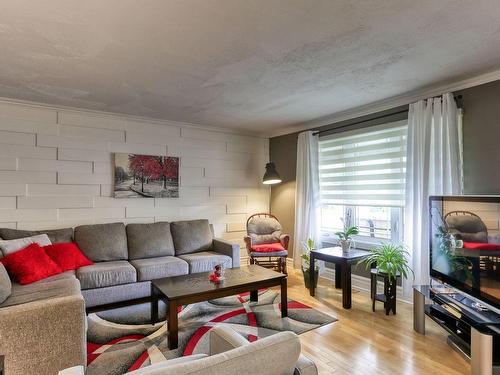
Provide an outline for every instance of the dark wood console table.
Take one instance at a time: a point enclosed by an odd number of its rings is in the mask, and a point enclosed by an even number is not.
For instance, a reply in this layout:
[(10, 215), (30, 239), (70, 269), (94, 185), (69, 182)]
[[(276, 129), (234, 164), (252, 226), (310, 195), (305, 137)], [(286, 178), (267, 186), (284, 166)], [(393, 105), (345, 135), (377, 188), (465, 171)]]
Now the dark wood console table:
[[(314, 270), (315, 260), (321, 260), (335, 264), (335, 288), (342, 288), (342, 300), (344, 309), (350, 309), (352, 305), (351, 270), (351, 266), (357, 263), (369, 255), (368, 251), (353, 249), (348, 252), (343, 252), (339, 246), (320, 249), (310, 251), (310, 270)], [(314, 279), (314, 272), (310, 272), (310, 295), (315, 296)]]

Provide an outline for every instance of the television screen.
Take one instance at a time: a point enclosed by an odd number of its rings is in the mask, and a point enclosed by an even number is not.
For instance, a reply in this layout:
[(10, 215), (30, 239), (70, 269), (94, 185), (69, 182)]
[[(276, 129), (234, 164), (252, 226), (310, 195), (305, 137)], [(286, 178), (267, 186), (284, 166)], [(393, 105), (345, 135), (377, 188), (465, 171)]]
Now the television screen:
[(431, 276), (439, 279), (498, 308), (500, 307), (500, 196), (432, 196), (430, 200), (430, 260)]

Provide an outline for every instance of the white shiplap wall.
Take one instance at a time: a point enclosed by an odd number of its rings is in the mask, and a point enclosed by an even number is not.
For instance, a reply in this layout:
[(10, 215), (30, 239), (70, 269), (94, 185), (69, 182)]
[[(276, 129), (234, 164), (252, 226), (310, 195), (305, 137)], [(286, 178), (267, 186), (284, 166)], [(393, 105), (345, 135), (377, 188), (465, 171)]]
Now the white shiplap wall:
[[(260, 183), (269, 154), (268, 139), (193, 126), (175, 122), (138, 120), (130, 117), (0, 102), (0, 226), (21, 229), (50, 229), (82, 224), (121, 221), (126, 222), (147, 222), (207, 218), (214, 224), (216, 235), (242, 243), (247, 215), (255, 212), (267, 211), (269, 206), (269, 190)], [(112, 154), (115, 152), (179, 156), (181, 161), (180, 176), (180, 199), (112, 199), (113, 181)]]

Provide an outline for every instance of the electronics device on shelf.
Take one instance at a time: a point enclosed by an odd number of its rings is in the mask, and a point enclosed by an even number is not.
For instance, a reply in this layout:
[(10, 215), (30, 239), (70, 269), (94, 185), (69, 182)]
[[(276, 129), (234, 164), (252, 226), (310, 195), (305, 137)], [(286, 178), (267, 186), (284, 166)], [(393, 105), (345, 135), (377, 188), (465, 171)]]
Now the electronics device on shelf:
[(430, 207), (429, 233), (430, 255), (429, 263), (430, 267), (430, 276), (465, 293), (445, 293), (448, 297), (448, 302), (470, 312), (487, 314), (491, 310), (500, 314), (500, 196), (431, 196), (429, 201)]

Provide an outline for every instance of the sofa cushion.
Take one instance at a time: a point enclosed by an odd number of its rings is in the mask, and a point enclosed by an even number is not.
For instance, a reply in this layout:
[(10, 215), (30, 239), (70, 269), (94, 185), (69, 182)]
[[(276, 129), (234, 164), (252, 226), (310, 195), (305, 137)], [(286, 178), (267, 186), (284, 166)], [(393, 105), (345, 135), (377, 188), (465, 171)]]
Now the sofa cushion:
[(126, 227), (129, 259), (140, 259), (167, 256), (174, 256), (174, 246), (170, 229), (170, 223), (166, 222), (156, 222), (158, 223), (144, 224), (128, 224)]
[(5, 269), (4, 265), (0, 263), (0, 304), (1, 304), (11, 295), (11, 291), (12, 287), (11, 281), (6, 269)]
[(73, 277), (71, 278), (67, 278), (49, 281), (43, 280), (42, 282), (38, 282), (27, 285), (22, 285), (15, 283), (12, 284), (12, 293), (9, 298), (6, 299), (3, 304), (0, 304), (0, 308), (32, 302), (61, 297), (72, 296), (77, 296), (81, 294), (79, 282)]
[(94, 263), (86, 257), (81, 251), (77, 245), (77, 244), (73, 242), (67, 243), (58, 243), (50, 245), (44, 246), (44, 249), (49, 257), (64, 271), (76, 270), (77, 269), (84, 266), (88, 266)]
[(135, 268), (127, 261), (110, 261), (106, 262), (95, 263), (94, 265), (82, 267), (76, 271), (76, 275), (81, 285), (81, 289), (86, 289), (99, 288), (123, 284), (132, 283), (137, 282), (136, 272)]
[(72, 270), (70, 271), (66, 271), (61, 273), (44, 279), (37, 282), (37, 284), (41, 283), (45, 283), (55, 281), (66, 279), (70, 279), (74, 280), (78, 282), (76, 278), (76, 272)]
[(47, 255), (42, 247), (36, 243), (32, 243), (25, 248), (16, 252), (10, 254), (1, 259), (0, 261), (17, 282), (23, 285), (32, 283), (57, 274), (61, 273), (62, 271), (58, 265)]
[(232, 258), (228, 256), (218, 253), (210, 251), (204, 251), (206, 252), (201, 252), (182, 255), (178, 257), (184, 260), (189, 264), (190, 272), (191, 273), (205, 272), (212, 271), (217, 264), (223, 264), (225, 268), (232, 268)]
[(6, 228), (0, 228), (0, 238), (5, 240), (9, 240), (33, 236), (43, 234), (47, 234), (49, 238), (52, 243), (67, 242), (71, 242), (73, 239), (73, 228), (66, 228), (51, 230), (39, 230), (35, 231), (21, 230)]
[(193, 253), (202, 251), (211, 250), (213, 243), (213, 236), (208, 220), (203, 219), (201, 220), (179, 221), (170, 223), (176, 255)]
[(184, 275), (189, 274), (189, 266), (187, 262), (177, 257), (171, 256), (153, 258), (132, 260), (129, 262), (133, 265), (137, 272), (137, 281), (147, 281), (166, 277)]
[(42, 246), (50, 245), (51, 243), (49, 237), (45, 234), (40, 234), (42, 235), (37, 235), (29, 237), (22, 238), (10, 240), (0, 240), (0, 250), (4, 257), (13, 253), (25, 248), (32, 243), (36, 243)]
[(85, 301), (86, 308), (107, 304), (132, 300), (151, 296), (151, 281), (146, 281), (144, 282), (139, 282), (112, 286), (101, 288), (82, 290), (82, 295)]
[(76, 227), (74, 233), (75, 241), (86, 256), (90, 259), (95, 262), (119, 260), (125, 260), (128, 258), (127, 241), (125, 226), (123, 223), (112, 223), (108, 224), (84, 225)]

